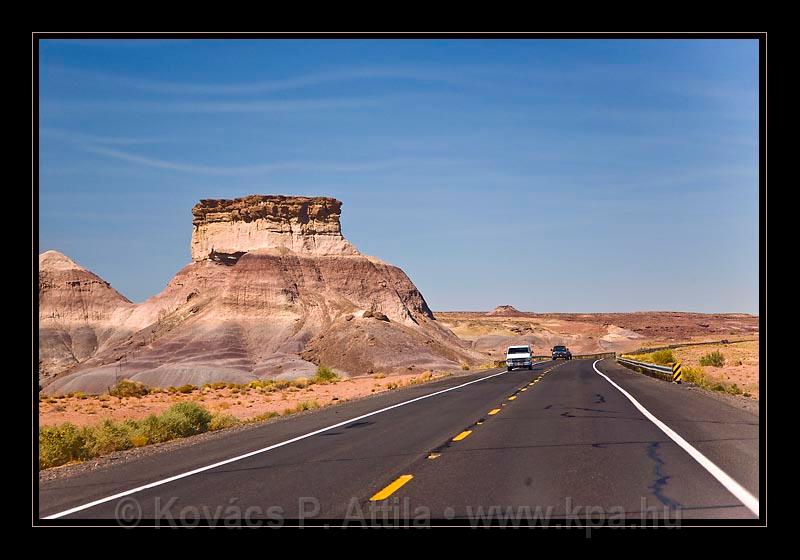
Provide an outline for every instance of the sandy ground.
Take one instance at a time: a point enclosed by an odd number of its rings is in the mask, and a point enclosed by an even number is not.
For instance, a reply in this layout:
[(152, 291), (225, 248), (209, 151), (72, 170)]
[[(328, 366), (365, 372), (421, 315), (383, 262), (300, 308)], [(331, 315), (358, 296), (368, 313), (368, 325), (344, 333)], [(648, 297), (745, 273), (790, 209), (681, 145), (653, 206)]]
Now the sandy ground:
[(371, 376), (357, 377), (323, 385), (310, 385), (305, 388), (290, 387), (274, 392), (266, 392), (259, 389), (202, 388), (186, 394), (160, 392), (141, 397), (116, 398), (108, 396), (64, 397), (46, 398), (39, 402), (39, 426), (54, 425), (67, 422), (82, 426), (98, 424), (106, 419), (118, 420), (139, 419), (162, 412), (174, 403), (185, 401), (196, 401), (211, 411), (231, 415), (243, 421), (272, 412), (280, 414), (304, 401), (316, 401), (320, 406), (324, 406), (417, 383), (430, 381), (453, 375), (445, 372), (427, 372), (420, 374), (402, 374), (383, 377), (379, 374)]
[(716, 350), (722, 353), (725, 359), (725, 365), (721, 367), (702, 366), (705, 375), (712, 380), (719, 381), (727, 385), (736, 384), (744, 391), (749, 393), (757, 399), (759, 395), (759, 341), (754, 341), (719, 345), (709, 345), (685, 347), (674, 349), (673, 354), (685, 366), (700, 367), (700, 357)]
[(509, 344), (532, 344), (535, 354), (548, 354), (552, 345), (566, 344), (574, 354), (605, 352), (631, 352), (639, 349), (670, 345), (678, 343), (752, 339), (758, 337), (758, 317), (744, 314), (705, 314), (673, 312), (598, 313), (588, 314), (546, 313), (521, 313), (515, 310), (511, 316), (494, 315), (478, 312), (435, 312), (437, 319), (473, 348), (492, 356), (502, 355)]

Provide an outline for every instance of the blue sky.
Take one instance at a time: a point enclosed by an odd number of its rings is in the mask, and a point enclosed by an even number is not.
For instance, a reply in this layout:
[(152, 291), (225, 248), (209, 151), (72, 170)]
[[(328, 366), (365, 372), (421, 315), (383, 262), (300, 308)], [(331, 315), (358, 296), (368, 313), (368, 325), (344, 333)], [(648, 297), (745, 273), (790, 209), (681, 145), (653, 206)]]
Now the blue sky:
[(40, 141), (39, 250), (57, 249), (103, 277), (128, 298), (139, 302), (158, 292), (190, 258), (191, 208), (199, 199), (262, 194), (327, 195), (343, 200), (343, 232), (361, 251), (402, 267), (435, 310), (484, 310), (505, 303), (530, 311), (582, 312), (657, 310), (758, 313), (758, 46), (755, 40), (705, 40), (370, 40), (42, 41), (40, 53)]

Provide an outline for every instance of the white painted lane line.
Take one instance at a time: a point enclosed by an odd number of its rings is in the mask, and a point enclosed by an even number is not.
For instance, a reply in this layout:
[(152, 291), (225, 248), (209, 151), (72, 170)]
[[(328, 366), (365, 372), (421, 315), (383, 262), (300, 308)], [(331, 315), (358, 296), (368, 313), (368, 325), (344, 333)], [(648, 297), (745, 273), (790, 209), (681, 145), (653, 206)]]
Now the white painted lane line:
[(452, 387), (399, 403), (346, 420), (257, 450), (176, 475), (122, 492), (103, 498), (54, 514), (45, 517), (42, 519), (57, 519), (110, 501), (194, 475), (278, 448), (348, 424), (369, 417), (425, 399), (439, 395), (505, 374), (506, 370)]
[(597, 363), (602, 360), (596, 360), (593, 364), (594, 370), (631, 401), (636, 408), (693, 458), (715, 478), (755, 515), (759, 517), (759, 500), (710, 460), (669, 427), (652, 414), (631, 395), (597, 368)]

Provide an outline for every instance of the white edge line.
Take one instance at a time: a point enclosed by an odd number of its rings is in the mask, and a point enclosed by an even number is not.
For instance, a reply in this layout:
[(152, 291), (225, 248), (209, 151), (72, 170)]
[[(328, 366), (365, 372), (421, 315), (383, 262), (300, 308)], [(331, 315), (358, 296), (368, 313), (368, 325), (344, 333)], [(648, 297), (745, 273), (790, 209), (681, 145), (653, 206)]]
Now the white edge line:
[(402, 402), (349, 419), (263, 448), (176, 475), (109, 496), (44, 517), (43, 519), (56, 519), (120, 498), (197, 474), (287, 445), (368, 417), (375, 415), (428, 398), (451, 391), (507, 373), (504, 369), (498, 373), (490, 375), (452, 387)]
[(632, 396), (597, 368), (598, 359), (593, 364), (593, 369), (632, 402), (635, 407), (703, 467), (755, 515), (759, 518), (759, 500), (731, 477), (674, 431), (651, 413)]

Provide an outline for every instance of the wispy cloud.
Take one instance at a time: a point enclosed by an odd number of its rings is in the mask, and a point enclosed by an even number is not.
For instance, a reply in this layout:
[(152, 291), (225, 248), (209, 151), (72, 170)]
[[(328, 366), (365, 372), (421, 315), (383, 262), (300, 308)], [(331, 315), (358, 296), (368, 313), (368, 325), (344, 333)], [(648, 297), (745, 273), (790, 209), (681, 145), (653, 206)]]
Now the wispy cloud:
[(103, 136), (80, 133), (54, 128), (45, 127), (40, 130), (40, 136), (45, 137), (69, 141), (70, 142), (98, 144), (103, 145), (113, 145), (122, 146), (152, 144), (177, 141), (177, 138), (167, 137), (131, 137), (109, 136)]
[(42, 103), (43, 110), (66, 112), (84, 111), (94, 113), (100, 111), (109, 112), (113, 111), (157, 113), (206, 113), (210, 114), (233, 113), (274, 113), (323, 110), (354, 109), (391, 105), (419, 98), (418, 94), (408, 96), (388, 96), (333, 98), (322, 98), (279, 100), (239, 101), (185, 101), (181, 102), (161, 101), (116, 101), (112, 102), (86, 101), (69, 101), (47, 100)]
[(82, 151), (142, 166), (158, 169), (207, 175), (236, 176), (273, 173), (283, 171), (337, 172), (345, 173), (377, 171), (405, 167), (417, 167), (421, 165), (451, 165), (465, 162), (447, 158), (402, 158), (384, 159), (354, 162), (286, 161), (263, 164), (230, 166), (214, 165), (204, 165), (187, 162), (179, 162), (150, 157), (113, 148), (91, 144), (78, 143), (74, 145)]
[(364, 80), (397, 80), (417, 82), (445, 83), (455, 85), (465, 85), (469, 82), (457, 74), (444, 72), (440, 69), (426, 69), (395, 67), (369, 67), (331, 70), (290, 77), (225, 84), (214, 84), (156, 80), (140, 77), (90, 71), (75, 68), (51, 67), (46, 71), (77, 79), (87, 79), (153, 93), (175, 95), (232, 95), (265, 94), (281, 92), (334, 83)]

